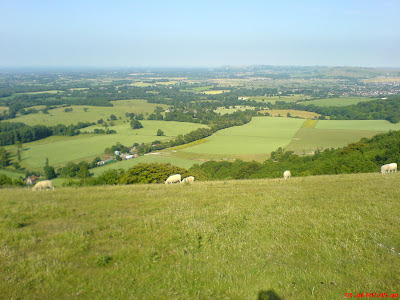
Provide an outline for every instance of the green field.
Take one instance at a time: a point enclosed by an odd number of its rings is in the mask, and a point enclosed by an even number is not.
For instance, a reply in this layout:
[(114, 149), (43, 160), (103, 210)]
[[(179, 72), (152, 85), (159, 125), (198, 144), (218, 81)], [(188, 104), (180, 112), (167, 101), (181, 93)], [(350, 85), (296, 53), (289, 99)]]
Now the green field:
[(218, 107), (218, 108), (213, 111), (220, 114), (230, 114), (237, 111), (253, 110), (256, 108), (249, 106), (236, 106), (234, 107), (228, 108), (222, 107)]
[[(40, 112), (36, 114), (30, 114), (8, 120), (6, 121), (22, 122), (28, 125), (36, 125), (41, 124), (50, 126), (53, 125), (62, 124), (66, 125), (75, 124), (79, 122), (95, 122), (100, 119), (107, 121), (111, 114), (113, 114), (118, 118), (126, 119), (125, 112), (133, 112), (137, 114), (144, 113), (142, 114), (152, 113), (157, 106), (167, 107), (166, 105), (149, 103), (145, 100), (120, 100), (118, 101), (112, 101), (114, 107), (86, 106), (88, 105), (76, 106), (74, 105), (67, 108), (72, 108), (73, 112), (64, 112), (65, 107), (56, 108), (49, 111), (49, 114), (44, 114)], [(85, 113), (84, 108), (88, 109)]]
[(345, 97), (341, 98), (331, 98), (308, 101), (301, 102), (300, 104), (306, 105), (313, 104), (311, 105), (322, 106), (344, 106), (353, 105), (361, 102), (365, 102), (377, 100), (376, 98), (358, 97)]
[(337, 299), (345, 299), (345, 293), (388, 293), (400, 293), (400, 224), (398, 220), (400, 188), (400, 172), (385, 176), (375, 173), (328, 176), (294, 177), (286, 181), (282, 179), (262, 180), (241, 180), (221, 182), (195, 182), (190, 185), (158, 185), (112, 186), (81, 188), (56, 188), (56, 192), (32, 192), (29, 188), (0, 189), (0, 285), (1, 299), (67, 299), (80, 297), (86, 299)]
[(317, 149), (336, 148), (343, 147), (350, 143), (358, 142), (362, 138), (370, 138), (382, 131), (359, 130), (331, 129), (302, 128), (301, 128), (296, 134), (292, 140), (285, 148), (286, 151), (293, 151), (298, 154), (313, 154)]
[[(28, 168), (43, 168), (46, 156), (52, 166), (59, 166), (65, 164), (69, 161), (76, 161), (103, 155), (105, 148), (110, 147), (118, 142), (126, 146), (131, 146), (135, 143), (148, 143), (157, 140), (171, 139), (181, 134), (185, 134), (198, 128), (207, 126), (193, 123), (157, 121), (140, 121), (145, 128), (132, 130), (129, 123), (110, 127), (118, 132), (115, 134), (106, 135), (102, 134), (81, 134), (77, 136), (70, 137), (60, 136), (52, 136), (42, 140), (24, 144), (22, 154), (22, 165)], [(158, 129), (162, 129), (166, 136), (157, 136), (156, 134)], [(6, 149), (15, 152), (15, 146), (7, 146)], [(92, 130), (93, 126), (85, 129)]]
[(332, 129), (355, 130), (360, 130), (379, 131), (400, 130), (400, 123), (394, 124), (384, 120), (319, 120), (314, 128), (321, 129)]
[(400, 124), (392, 124), (383, 120), (347, 120), (343, 121), (329, 120), (317, 120), (314, 128), (301, 128), (304, 120), (288, 118), (254, 117), (251, 122), (243, 126), (230, 128), (220, 131), (205, 140), (207, 141), (196, 145), (179, 149), (176, 153), (172, 153), (165, 150), (170, 155), (177, 158), (186, 159), (193, 159), (201, 161), (211, 160), (232, 159), (237, 158), (245, 160), (255, 160), (262, 161), (269, 157), (270, 152), (275, 151), (278, 147), (282, 147), (289, 151), (293, 151), (298, 154), (309, 154), (313, 153), (318, 149), (345, 147), (349, 143), (355, 142), (365, 137), (369, 138), (379, 133), (391, 130), (400, 130)]
[(314, 128), (301, 128), (296, 134), (291, 142), (285, 148), (285, 150), (292, 151), (298, 154), (309, 154), (314, 153), (317, 149), (334, 148), (343, 147), (350, 143), (356, 142), (365, 137), (369, 138), (379, 133), (391, 130), (400, 130), (400, 124), (393, 124), (383, 120), (318, 120)]
[(31, 94), (56, 94), (63, 91), (58, 90), (49, 90), (47, 91), (32, 92), (18, 93), (14, 94), (16, 95)]
[(279, 147), (283, 147), (287, 145), (305, 121), (301, 119), (284, 118), (254, 117), (251, 122), (244, 125), (225, 129), (219, 131), (208, 138), (209, 142), (182, 149), (181, 151), (186, 152), (204, 154), (246, 154), (269, 153), (275, 150)]
[(21, 177), (25, 178), (25, 172), (19, 171), (12, 169), (14, 170), (4, 169), (0, 169), (0, 174), (3, 174), (9, 177), (13, 178), (17, 178)]

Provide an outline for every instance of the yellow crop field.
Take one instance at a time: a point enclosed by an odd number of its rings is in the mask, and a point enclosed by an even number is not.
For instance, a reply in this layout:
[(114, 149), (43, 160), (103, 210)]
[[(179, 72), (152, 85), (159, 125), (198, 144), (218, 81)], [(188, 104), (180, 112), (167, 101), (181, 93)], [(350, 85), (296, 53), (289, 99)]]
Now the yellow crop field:
[(388, 77), (384, 78), (373, 78), (361, 80), (364, 82), (367, 83), (375, 83), (392, 82), (400, 82), (400, 77)]
[(211, 90), (202, 92), (204, 94), (210, 95), (221, 94), (227, 92), (229, 92), (229, 90)]
[(320, 116), (321, 115), (313, 112), (294, 110), (264, 110), (260, 112), (266, 113), (267, 111), (271, 116), (275, 117), (279, 116), (286, 117), (289, 112), (292, 117), (298, 117), (307, 119), (311, 119), (316, 118)]
[(305, 121), (302, 126), (302, 128), (314, 128), (317, 122), (317, 120), (312, 120), (309, 119), (305, 120)]

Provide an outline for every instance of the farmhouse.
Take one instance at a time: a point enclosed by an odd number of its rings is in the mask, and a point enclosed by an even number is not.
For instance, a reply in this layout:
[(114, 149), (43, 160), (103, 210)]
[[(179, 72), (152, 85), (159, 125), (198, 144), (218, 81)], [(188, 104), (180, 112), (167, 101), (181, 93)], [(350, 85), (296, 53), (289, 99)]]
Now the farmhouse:
[(36, 182), (38, 178), (38, 177), (34, 175), (30, 175), (32, 176), (29, 176), (24, 180), (27, 185), (31, 185), (35, 183), (36, 183)]
[(99, 166), (106, 165), (106, 164), (114, 162), (114, 159), (112, 158), (108, 158), (108, 159), (97, 162), (98, 167)]
[(135, 153), (136, 154), (132, 154), (122, 153), (120, 156), (121, 158), (127, 160), (138, 157), (139, 155)]

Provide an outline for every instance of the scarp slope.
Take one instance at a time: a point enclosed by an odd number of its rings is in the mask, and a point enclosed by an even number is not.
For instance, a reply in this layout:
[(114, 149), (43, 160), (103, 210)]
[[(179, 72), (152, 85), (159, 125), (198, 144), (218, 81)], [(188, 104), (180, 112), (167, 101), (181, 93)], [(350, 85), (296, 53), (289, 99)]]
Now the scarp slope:
[(0, 189), (0, 291), (3, 298), (66, 298), (78, 296), (85, 298), (189, 299), (220, 298), (255, 299), (259, 296), (271, 294), (284, 299), (331, 299), (344, 298), (346, 293), (399, 293), (400, 281), (400, 225), (398, 218), (400, 207), (400, 173), (384, 175), (375, 173), (281, 179), (214, 182), (196, 182), (192, 184), (111, 186), (80, 188), (60, 188), (53, 192), (33, 192), (28, 189)]

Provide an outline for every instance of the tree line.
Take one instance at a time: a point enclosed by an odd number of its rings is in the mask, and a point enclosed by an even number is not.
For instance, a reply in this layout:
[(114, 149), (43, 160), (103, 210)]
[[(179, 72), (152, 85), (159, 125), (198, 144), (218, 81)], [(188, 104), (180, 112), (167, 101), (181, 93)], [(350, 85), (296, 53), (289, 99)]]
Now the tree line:
[(64, 136), (70, 136), (79, 135), (80, 129), (96, 124), (89, 122), (79, 122), (74, 125), (68, 125), (68, 126), (60, 124), (53, 126), (38, 125), (30, 126), (23, 123), (17, 122), (0, 122), (0, 146), (11, 145), (20, 142), (24, 143), (42, 139), (53, 135)]

